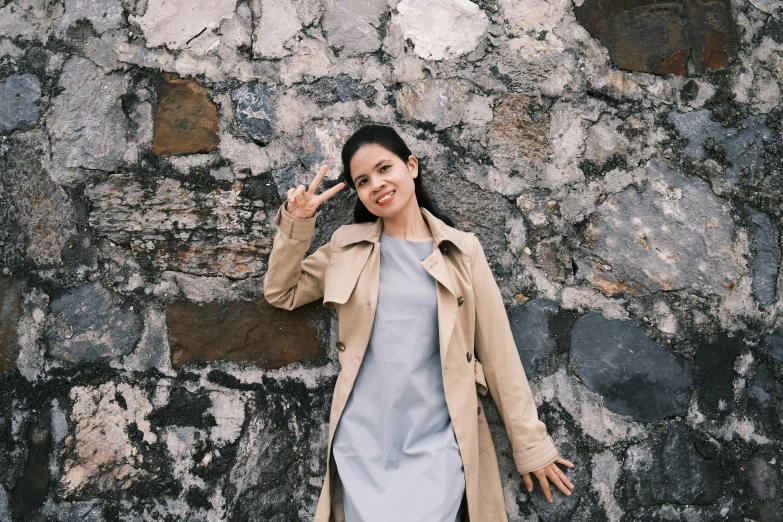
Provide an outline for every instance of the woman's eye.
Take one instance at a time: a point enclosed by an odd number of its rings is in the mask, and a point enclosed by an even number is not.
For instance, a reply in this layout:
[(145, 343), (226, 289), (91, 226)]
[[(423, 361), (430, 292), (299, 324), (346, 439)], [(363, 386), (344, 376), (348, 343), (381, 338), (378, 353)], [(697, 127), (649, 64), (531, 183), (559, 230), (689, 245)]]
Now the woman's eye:
[(362, 186), (365, 182), (367, 180), (364, 179), (360, 180), (357, 184), (357, 186)]
[(385, 165), (380, 168), (380, 172), (384, 172), (385, 170), (389, 168), (389, 166), (387, 165)]

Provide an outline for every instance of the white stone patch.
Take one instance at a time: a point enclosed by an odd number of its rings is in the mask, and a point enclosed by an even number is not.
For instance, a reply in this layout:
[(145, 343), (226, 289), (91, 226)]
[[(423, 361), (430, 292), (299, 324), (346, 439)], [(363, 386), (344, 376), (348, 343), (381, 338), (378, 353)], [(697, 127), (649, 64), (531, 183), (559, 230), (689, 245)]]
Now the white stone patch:
[(631, 421), (629, 417), (617, 414), (609, 410), (604, 406), (601, 396), (589, 390), (574, 377), (567, 374), (565, 369), (560, 369), (555, 374), (542, 378), (535, 387), (531, 383), (537, 402), (551, 402), (556, 401), (562, 408), (566, 410), (579, 425), (583, 432), (608, 447), (619, 441), (624, 440), (645, 438), (646, 432), (641, 424)]
[(194, 41), (199, 40), (197, 44), (203, 49), (208, 49), (219, 42), (219, 36), (211, 32), (214, 28), (218, 27), (223, 19), (234, 16), (235, 0), (212, 0), (208, 2), (193, 2), (189, 0), (150, 0), (145, 14), (141, 17), (133, 15), (129, 16), (129, 22), (137, 24), (141, 27), (149, 47), (156, 47), (164, 45), (170, 49), (181, 49), (195, 46)]
[(562, 308), (571, 309), (575, 309), (582, 313), (586, 311), (598, 311), (608, 318), (615, 319), (628, 319), (629, 316), (626, 307), (626, 300), (617, 298), (608, 298), (597, 290), (590, 288), (566, 287), (563, 291), (561, 299), (561, 304)]
[[(64, 441), (70, 451), (63, 467), (63, 475), (59, 483), (68, 494), (75, 494), (90, 484), (103, 491), (108, 491), (128, 487), (138, 478), (143, 478), (147, 473), (139, 467), (143, 459), (128, 437), (128, 426), (134, 422), (146, 443), (154, 443), (157, 439), (146, 418), (153, 408), (140, 389), (124, 383), (107, 382), (96, 388), (76, 386), (71, 390), (70, 397), (74, 404), (71, 414), (71, 421), (75, 423), (74, 433)], [(123, 397), (127, 408), (120, 405), (116, 398), (117, 393)]]
[(280, 58), (288, 55), (292, 52), (284, 47), (284, 43), (302, 29), (302, 25), (297, 13), (295, 6), (291, 0), (259, 0), (253, 3), (253, 7), (258, 11), (260, 6), (260, 11), (256, 13), (253, 47), (254, 56), (269, 58)]
[(245, 418), (245, 397), (238, 392), (231, 393), (220, 391), (213, 391), (209, 393), (212, 404), (207, 412), (212, 414), (216, 420), (216, 426), (210, 427), (210, 438), (217, 445), (221, 445), (230, 444), (237, 440), (240, 435)]
[(654, 306), (654, 307), (658, 329), (663, 333), (671, 335), (675, 334), (677, 330), (677, 321), (668, 305), (663, 301), (657, 301)]
[(767, 14), (773, 14), (777, 10), (783, 8), (783, 1), (777, 0), (749, 0), (751, 4), (759, 10)]
[(758, 444), (770, 444), (772, 441), (763, 435), (757, 434), (755, 426), (751, 420), (747, 418), (737, 418), (732, 414), (721, 427), (717, 431), (717, 436), (725, 440), (730, 441), (736, 436), (747, 442), (754, 442)]
[(478, 6), (468, 0), (432, 0), (428, 2), (421, 2), (413, 0), (401, 0), (397, 6), (397, 15), (393, 16), (392, 22), (400, 27), (404, 38), (410, 38), (414, 45), (414, 52), (426, 60), (439, 60), (453, 58), (470, 52), (477, 47), (488, 25), (488, 18)]
[(28, 381), (35, 381), (42, 375), (44, 363), (44, 348), (40, 340), (45, 326), (44, 321), (46, 316), (45, 311), (48, 307), (49, 297), (39, 289), (35, 289), (23, 296), (22, 303), (23, 314), (17, 326), (17, 340), (20, 350), (16, 361), (17, 369)]
[(593, 460), (593, 469), (591, 475), (594, 479), (592, 484), (594, 488), (598, 493), (599, 499), (605, 511), (610, 522), (619, 522), (624, 514), (624, 512), (619, 506), (614, 496), (614, 491), (621, 469), (621, 464), (611, 451), (607, 450), (596, 455)]

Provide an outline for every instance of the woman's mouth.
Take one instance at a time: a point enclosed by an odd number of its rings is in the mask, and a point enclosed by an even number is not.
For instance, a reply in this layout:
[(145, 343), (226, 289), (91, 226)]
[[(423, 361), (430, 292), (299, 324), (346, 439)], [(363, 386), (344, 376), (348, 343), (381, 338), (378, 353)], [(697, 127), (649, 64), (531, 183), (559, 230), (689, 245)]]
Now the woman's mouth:
[(396, 192), (396, 190), (394, 190), (389, 193), (376, 201), (377, 204), (383, 206), (389, 204), (393, 199)]

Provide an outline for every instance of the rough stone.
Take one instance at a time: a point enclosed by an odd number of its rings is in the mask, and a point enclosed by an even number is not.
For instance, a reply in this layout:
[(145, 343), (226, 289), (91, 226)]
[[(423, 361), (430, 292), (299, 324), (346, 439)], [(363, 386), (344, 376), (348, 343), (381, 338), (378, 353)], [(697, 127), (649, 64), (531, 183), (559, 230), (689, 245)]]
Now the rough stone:
[(302, 28), (302, 23), (297, 13), (295, 4), (289, 0), (253, 0), (251, 5), (255, 15), (255, 27), (253, 45), (253, 53), (256, 58), (281, 58), (292, 53), (284, 45), (286, 41), (298, 33)]
[(19, 143), (12, 141), (0, 143), (0, 264), (11, 267), (23, 265), (26, 260), (41, 265), (54, 265), (62, 262), (62, 248), (75, 233), (75, 216), (69, 199), (64, 190), (52, 181), (41, 162), (41, 153), (29, 143)]
[(571, 331), (570, 361), (575, 364), (577, 373), (589, 389), (603, 396), (609, 409), (620, 414), (629, 415), (638, 421), (647, 422), (675, 415), (685, 415), (690, 398), (693, 377), (690, 365), (651, 340), (632, 321), (603, 318), (600, 314), (590, 313), (578, 318)]
[(765, 166), (764, 141), (773, 138), (773, 132), (764, 125), (763, 117), (749, 116), (742, 121), (739, 129), (724, 127), (712, 118), (712, 112), (706, 109), (684, 113), (680, 113), (673, 109), (669, 114), (670, 119), (681, 136), (689, 141), (683, 152), (692, 157), (701, 159), (708, 157), (707, 143), (712, 151), (725, 150), (725, 160), (729, 161), (727, 181), (734, 183), (743, 183), (741, 175), (742, 171), (756, 172)]
[(721, 494), (722, 480), (717, 462), (702, 455), (690, 431), (681, 423), (674, 423), (669, 426), (669, 430), (663, 443), (653, 444), (648, 443), (630, 446), (626, 452), (621, 479), (625, 484), (621, 487), (624, 491), (627, 502), (644, 506), (666, 503), (685, 505), (693, 504), (702, 505), (713, 503)]
[(767, 306), (771, 305), (775, 298), (779, 266), (780, 252), (776, 240), (776, 230), (769, 216), (752, 208), (746, 202), (743, 206), (750, 216), (755, 226), (753, 234), (753, 245), (755, 252), (753, 260), (754, 272), (752, 288), (754, 293), (760, 304)]
[(163, 74), (157, 83), (158, 99), (154, 114), (153, 154), (190, 154), (211, 152), (217, 149), (220, 143), (218, 132), (218, 114), (216, 106), (209, 98), (205, 89), (196, 82), (190, 79), (181, 78), (171, 74)]
[(127, 310), (118, 296), (107, 290), (97, 283), (84, 285), (51, 301), (52, 320), (47, 330), (47, 340), (49, 347), (49, 355), (67, 361), (92, 360), (101, 357), (117, 357), (130, 353), (139, 338), (142, 326), (141, 321), (137, 313)]
[(123, 112), (121, 97), (127, 93), (128, 81), (126, 77), (116, 74), (104, 74), (93, 62), (74, 55), (66, 61), (59, 79), (59, 86), (65, 90), (54, 98), (50, 115), (47, 119), (47, 129), (52, 138), (52, 159), (63, 166), (114, 171), (121, 165), (126, 148), (127, 118)]
[(145, 457), (129, 439), (130, 432), (142, 442), (149, 444), (156, 442), (158, 436), (151, 430), (147, 417), (152, 411), (152, 405), (139, 388), (123, 383), (108, 382), (95, 387), (76, 386), (71, 389), (70, 398), (73, 402), (71, 420), (75, 425), (73, 434), (68, 436), (65, 441), (63, 472), (58, 484), (66, 496), (78, 495), (91, 486), (103, 493), (126, 489), (148, 476), (149, 472), (144, 467)]
[(647, 189), (640, 194), (634, 185), (609, 197), (597, 208), (584, 232), (586, 242), (581, 255), (574, 255), (578, 268), (577, 277), (588, 279), (593, 286), (610, 295), (622, 292), (638, 295), (664, 290), (685, 290), (704, 295), (726, 295), (736, 286), (744, 261), (735, 250), (733, 238), (733, 224), (728, 203), (714, 195), (706, 182), (698, 178), (686, 176), (675, 170), (664, 160), (657, 158), (646, 163)]
[(518, 157), (531, 160), (538, 161), (546, 159), (550, 149), (548, 138), (550, 122), (548, 115), (544, 114), (537, 114), (534, 120), (531, 99), (523, 94), (511, 93), (503, 97), (494, 106), (492, 120), (487, 123), (487, 128), (490, 146), (493, 151), (493, 156), (502, 162), (497, 165), (509, 168), (520, 168)]
[(450, 82), (443, 80), (421, 80), (409, 85), (404, 83), (395, 94), (400, 112), (406, 120), (433, 124), (436, 130), (441, 130), (463, 122), (481, 125), (492, 120), (493, 116), (488, 99), (473, 93), (469, 84), (465, 82)]
[(34, 74), (25, 74), (21, 75), (12, 75), (0, 84), (0, 132), (18, 129), (35, 123), (40, 115), (37, 102), (41, 95), (41, 87), (39, 79)]
[(594, 481), (593, 486), (596, 490), (609, 522), (620, 522), (624, 514), (624, 512), (618, 504), (614, 494), (616, 484), (620, 474), (621, 468), (621, 464), (611, 451), (607, 450), (595, 456), (593, 460), (592, 477)]
[(55, 33), (62, 37), (68, 27), (80, 20), (88, 20), (96, 32), (100, 34), (108, 30), (121, 26), (123, 23), (123, 4), (122, 0), (65, 0), (65, 14), (57, 21)]
[(684, 75), (687, 71), (688, 60), (692, 59), (697, 72), (723, 69), (735, 51), (736, 38), (730, 0), (622, 0), (607, 4), (599, 0), (585, 0), (581, 6), (575, 8), (576, 19), (607, 48), (614, 64), (622, 69), (660, 74)]
[(110, 175), (106, 182), (87, 188), (86, 192), (93, 205), (88, 221), (98, 233), (114, 241), (130, 245), (133, 253), (140, 262), (154, 265), (163, 270), (177, 270), (198, 275), (224, 275), (230, 277), (243, 278), (262, 273), (266, 265), (264, 258), (271, 250), (273, 230), (264, 226), (265, 212), (257, 206), (264, 204), (238, 197), (244, 186), (239, 182), (227, 190), (198, 191), (187, 188), (175, 179), (156, 180), (154, 185), (145, 187), (128, 175)]
[(16, 351), (17, 327), (21, 314), (21, 298), (26, 281), (21, 277), (0, 275), (0, 374), (16, 368)]
[(167, 46), (171, 50), (188, 48), (191, 42), (203, 48), (208, 48), (220, 41), (219, 35), (214, 34), (213, 30), (219, 27), (222, 20), (233, 16), (236, 4), (233, 0), (217, 0), (206, 3), (193, 3), (186, 0), (171, 0), (164, 2), (149, 2), (143, 16), (132, 15), (128, 17), (129, 21), (140, 26), (149, 47)]
[(236, 104), (235, 115), (240, 128), (252, 139), (264, 142), (274, 136), (274, 110), (273, 97), (276, 90), (262, 83), (246, 84), (232, 92), (232, 101)]
[(276, 368), (298, 361), (324, 358), (325, 352), (319, 338), (319, 325), (323, 323), (324, 313), (318, 304), (309, 305), (290, 312), (278, 309), (259, 299), (256, 303), (244, 302), (195, 304), (185, 303), (172, 303), (165, 306), (174, 366), (178, 368), (194, 357), (207, 363), (224, 358), (239, 362), (249, 362), (264, 368)]
[(397, 13), (391, 21), (400, 28), (404, 39), (410, 39), (414, 46), (413, 51), (419, 56), (427, 60), (436, 60), (451, 59), (470, 52), (478, 46), (489, 24), (486, 14), (474, 3), (467, 0), (433, 0), (425, 4), (411, 0), (401, 0), (397, 5)]
[(538, 366), (542, 359), (554, 351), (556, 347), (556, 341), (550, 336), (549, 321), (557, 313), (559, 308), (556, 302), (546, 299), (533, 299), (520, 306), (512, 307), (508, 313), (508, 317), (515, 343), (528, 379), (532, 380), (538, 372)]
[(27, 447), (27, 460), (22, 475), (11, 491), (11, 502), (22, 515), (30, 515), (43, 505), (49, 493), (49, 454), (51, 446), (51, 431), (45, 426), (41, 425), (37, 422), (32, 422), (27, 429), (26, 437)]
[(362, 84), (358, 81), (345, 75), (340, 75), (336, 77), (323, 78), (310, 85), (305, 86), (301, 89), (301, 93), (311, 97), (319, 104), (330, 105), (339, 102), (343, 102), (353, 99), (360, 99), (369, 104), (373, 102), (377, 93), (376, 89), (370, 85)]
[(386, 0), (332, 0), (326, 3), (326, 9), (323, 20), (323, 27), (330, 45), (343, 54), (351, 56), (375, 51), (381, 47), (381, 41), (378, 31), (381, 25), (382, 16), (388, 9)]

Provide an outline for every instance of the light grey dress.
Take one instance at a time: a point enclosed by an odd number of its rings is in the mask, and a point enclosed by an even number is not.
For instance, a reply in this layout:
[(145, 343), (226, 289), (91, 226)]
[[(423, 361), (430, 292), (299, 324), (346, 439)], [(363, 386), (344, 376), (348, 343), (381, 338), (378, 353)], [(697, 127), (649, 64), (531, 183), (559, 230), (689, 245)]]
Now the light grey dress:
[(343, 486), (346, 522), (458, 522), (465, 483), (463, 464), (445, 400), (439, 349), (436, 283), (420, 263), (432, 253), (432, 242), (419, 242), (390, 237), (382, 232), (380, 255), (380, 283), (377, 307), (369, 344), (355, 383), (337, 427), (333, 442), (333, 454)]

